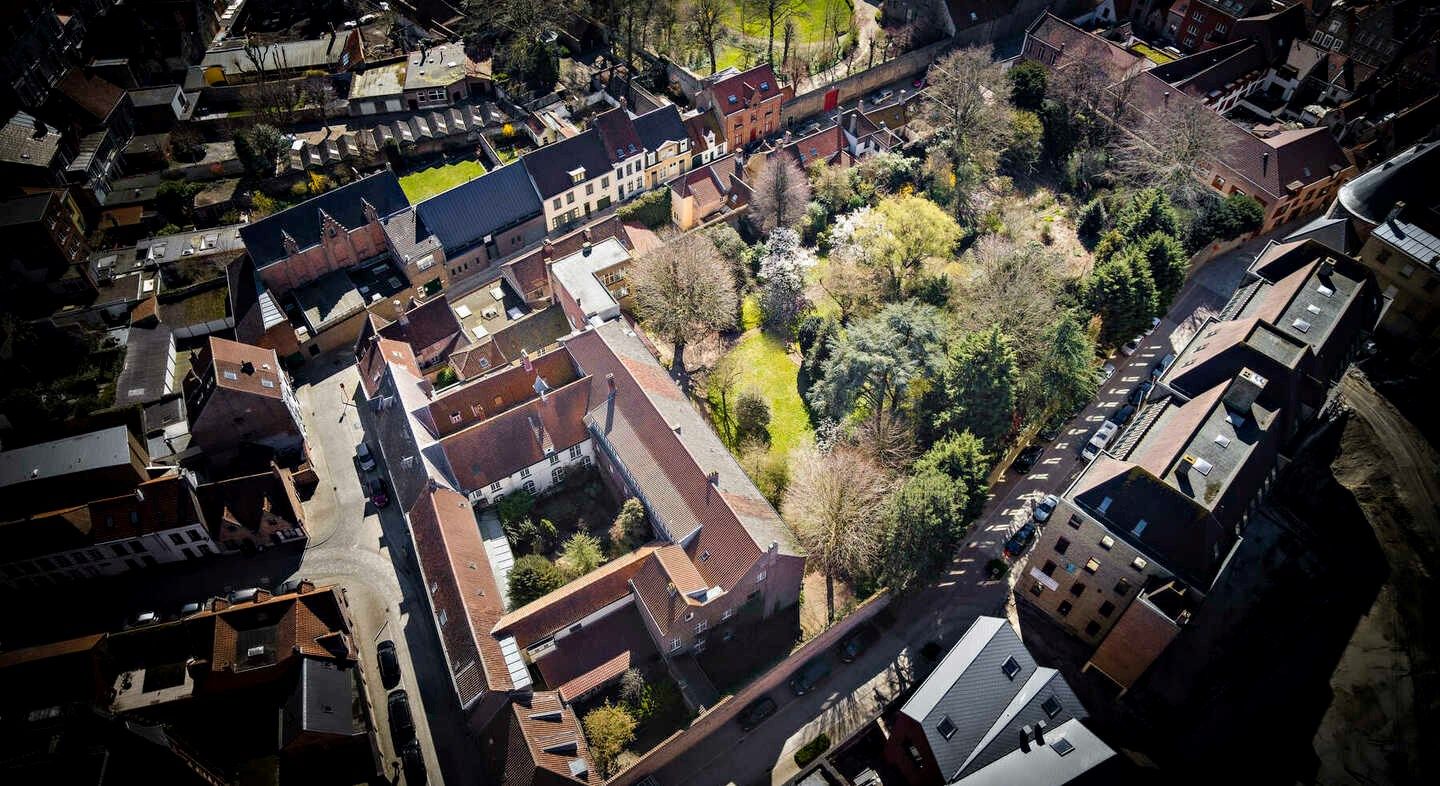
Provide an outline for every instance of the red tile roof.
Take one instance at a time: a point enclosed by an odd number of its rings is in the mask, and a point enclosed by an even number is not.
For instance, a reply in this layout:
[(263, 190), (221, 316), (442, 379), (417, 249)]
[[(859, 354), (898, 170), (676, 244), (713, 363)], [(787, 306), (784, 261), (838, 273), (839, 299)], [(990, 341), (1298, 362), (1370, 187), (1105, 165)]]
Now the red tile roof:
[(464, 343), (462, 327), (444, 295), (440, 295), (406, 311), (401, 319), (378, 328), (378, 333), (383, 337), (407, 343), (418, 354), (447, 339)]
[(99, 76), (87, 73), (83, 68), (72, 68), (57, 85), (57, 89), (98, 121), (105, 121), (126, 94), (124, 90)]
[(222, 522), (231, 522), (258, 531), (264, 515), (268, 513), (292, 524), (302, 524), (302, 508), (289, 471), (272, 464), (271, 471), (219, 481), (199, 486), (195, 492), (212, 532), (218, 532)]
[(1091, 34), (1047, 11), (1029, 28), (1028, 35), (1059, 51), (1058, 59), (1052, 67), (1065, 67), (1068, 63), (1085, 62), (1099, 66), (1112, 84), (1128, 77), (1145, 64), (1145, 58), (1133, 54), (1107, 40)]
[(476, 381), (442, 391), (428, 408), (437, 438), (458, 432), (538, 398), (535, 386), (537, 377), (542, 378), (552, 391), (579, 379), (580, 374), (569, 354), (562, 348), (532, 358), (529, 370), (523, 364), (516, 364)]
[(461, 381), (468, 381), (492, 372), (504, 365), (507, 361), (493, 340), (487, 340), (481, 343), (451, 353), (449, 360)]
[(624, 108), (618, 107), (599, 113), (593, 120), (593, 125), (598, 131), (607, 156), (609, 156), (611, 163), (615, 164), (645, 152), (645, 147), (631, 119)]
[(483, 490), (491, 484), (544, 460), (549, 452), (560, 454), (588, 439), (583, 420), (589, 405), (590, 387), (587, 381), (577, 380), (561, 388), (440, 439), (440, 445), (455, 478), (463, 489)]
[(283, 372), (273, 349), (259, 347), (211, 336), (208, 345), (202, 351), (199, 365), (203, 368), (210, 363), (214, 365), (215, 384), (220, 387), (274, 399), (281, 399), (281, 376)]
[(582, 630), (556, 639), (555, 649), (535, 661), (547, 685), (555, 686), (563, 699), (569, 702), (622, 675), (628, 669), (658, 657), (651, 638), (637, 609), (631, 604), (585, 626)]
[[(728, 115), (759, 103), (782, 97), (784, 92), (775, 77), (772, 67), (768, 64), (761, 64), (734, 76), (718, 81), (709, 87), (715, 106), (722, 115)], [(732, 95), (736, 100), (730, 102)]]
[(498, 639), (488, 633), (503, 614), (503, 601), (469, 500), (457, 492), (441, 487), (422, 494), (409, 512), (409, 523), (430, 604), (437, 616), (445, 614), (445, 622), (439, 625), (444, 654), (463, 707), (487, 691), (508, 690), (514, 686)]
[(544, 289), (548, 292), (548, 264), (551, 260), (563, 258), (581, 250), (586, 242), (594, 244), (615, 236), (626, 246), (628, 251), (631, 247), (621, 219), (617, 216), (612, 215), (602, 220), (577, 230), (545, 244), (540, 248), (506, 263), (505, 267), (509, 270), (523, 298), (531, 300), (533, 291)]
[[(605, 780), (590, 764), (588, 746), (575, 712), (554, 691), (538, 691), (533, 693), (514, 697), (510, 706), (498, 714), (485, 731), (486, 740), (482, 747), (491, 775), (506, 786), (598, 786)], [(578, 775), (573, 773), (572, 766), (580, 770)]]
[(496, 637), (513, 636), (521, 647), (528, 647), (554, 633), (578, 619), (630, 594), (629, 582), (644, 565), (655, 550), (657, 546), (644, 546), (631, 553), (620, 557), (548, 594), (507, 614), (497, 621), (492, 630)]

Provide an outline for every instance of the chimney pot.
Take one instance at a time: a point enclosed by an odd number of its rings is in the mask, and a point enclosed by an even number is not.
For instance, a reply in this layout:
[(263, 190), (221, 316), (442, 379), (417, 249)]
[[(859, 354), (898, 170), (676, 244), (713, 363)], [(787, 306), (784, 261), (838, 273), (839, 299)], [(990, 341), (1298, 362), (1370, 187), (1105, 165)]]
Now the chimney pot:
[(1036, 722), (1034, 739), (1037, 746), (1041, 746), (1045, 745), (1044, 733), (1047, 723), (1043, 720)]
[(1020, 748), (1022, 752), (1028, 753), (1030, 749), (1031, 726), (1027, 725), (1020, 729)]
[(607, 373), (606, 380), (610, 396), (615, 396), (617, 389), (613, 373)]

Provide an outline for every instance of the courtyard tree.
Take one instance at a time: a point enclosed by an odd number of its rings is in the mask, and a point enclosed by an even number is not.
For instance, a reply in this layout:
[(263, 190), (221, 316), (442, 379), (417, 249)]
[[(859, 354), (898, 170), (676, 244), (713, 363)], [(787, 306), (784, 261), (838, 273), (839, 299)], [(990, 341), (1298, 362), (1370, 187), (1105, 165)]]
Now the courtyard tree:
[(1130, 254), (1120, 254), (1097, 266), (1084, 283), (1084, 295), (1087, 305), (1102, 318), (1100, 340), (1103, 346), (1117, 346), (1148, 329), (1158, 309), (1158, 296), (1155, 283), (1147, 266)]
[(867, 261), (887, 271), (890, 277), (892, 291), (898, 295), (929, 258), (949, 259), (962, 234), (959, 225), (933, 202), (923, 197), (906, 195), (883, 198), (874, 209), (857, 220), (853, 241), (861, 248)]
[(612, 556), (619, 556), (632, 551), (653, 538), (653, 534), (642, 503), (636, 498), (631, 497), (625, 500), (609, 531), (611, 544)]
[(790, 155), (776, 152), (768, 157), (755, 178), (750, 203), (750, 215), (764, 233), (778, 227), (792, 227), (799, 223), (811, 198), (810, 183), (804, 172)]
[(888, 274), (880, 268), (872, 265), (867, 261), (865, 251), (856, 243), (848, 240), (833, 247), (821, 271), (820, 286), (839, 308), (841, 321), (848, 321), (856, 317), (870, 312), (879, 303), (888, 283)]
[(760, 283), (760, 303), (765, 326), (784, 336), (789, 336), (799, 318), (810, 305), (805, 293), (804, 264), (813, 260), (801, 245), (799, 233), (787, 227), (777, 227), (770, 234), (765, 253), (761, 258), (758, 276)]
[(1187, 244), (1190, 250), (1198, 250), (1211, 242), (1231, 240), (1260, 228), (1264, 221), (1264, 207), (1253, 197), (1238, 192), (1222, 199), (1207, 198), (1187, 231)]
[(1127, 253), (1133, 253), (1148, 267), (1157, 289), (1159, 310), (1163, 311), (1179, 291), (1184, 282), (1189, 263), (1189, 258), (1181, 242), (1173, 235), (1162, 232), (1152, 232), (1130, 247)]
[(914, 464), (914, 473), (918, 475), (931, 471), (940, 472), (956, 484), (956, 492), (962, 520), (969, 522), (979, 515), (986, 501), (988, 476), (992, 465), (992, 457), (980, 439), (966, 430), (948, 436), (935, 443)]
[(880, 527), (875, 526), (883, 512), (890, 486), (890, 478), (868, 455), (852, 446), (838, 444), (825, 453), (811, 447), (796, 455), (789, 485), (785, 493), (782, 509), (798, 540), (807, 553), (807, 562), (825, 576), (827, 620), (835, 618), (834, 585), (836, 579), (861, 576), (874, 567), (882, 543)]
[(854, 413), (870, 420), (879, 428), (888, 420), (896, 419), (908, 413), (913, 387), (933, 378), (938, 371), (945, 328), (942, 316), (936, 308), (913, 301), (888, 305), (874, 316), (855, 322), (833, 345), (820, 377), (813, 384), (808, 396), (813, 409), (822, 416), (839, 421)]
[(604, 559), (598, 539), (586, 532), (577, 532), (566, 539), (561, 548), (561, 553), (557, 561), (558, 566), (568, 579), (573, 579), (591, 572), (602, 564)]
[(515, 560), (508, 577), (509, 601), (512, 609), (518, 608), (566, 584), (566, 577), (559, 567), (540, 554), (527, 554)]
[(1017, 108), (1034, 112), (1041, 108), (1046, 95), (1048, 73), (1046, 67), (1034, 60), (1023, 60), (1012, 67), (1006, 73), (1010, 88), (1011, 101)]
[(646, 327), (671, 343), (673, 348), (672, 371), (684, 373), (683, 353), (687, 344), (734, 325), (738, 301), (732, 263), (722, 258), (713, 242), (702, 233), (687, 233), (671, 242), (648, 251), (633, 264), (630, 275), (637, 313)]
[(1017, 244), (1004, 237), (985, 236), (975, 243), (967, 257), (973, 272), (960, 283), (958, 296), (953, 299), (958, 328), (971, 333), (983, 331), (997, 325), (1008, 338), (1019, 368), (1029, 368), (1044, 350), (1045, 333), (1052, 321), (1065, 285), (1058, 272), (1066, 262), (1056, 251), (1039, 243)]
[(772, 415), (770, 406), (763, 397), (753, 390), (746, 390), (740, 394), (736, 402), (734, 412), (734, 427), (737, 443), (742, 444), (750, 440), (757, 440), (767, 444), (770, 442), (769, 427)]
[(1114, 158), (1120, 174), (1132, 185), (1162, 189), (1183, 204), (1194, 205), (1209, 191), (1205, 176), (1222, 152), (1230, 135), (1229, 121), (1217, 113), (1187, 100), (1183, 101), (1176, 98), (1143, 118), (1136, 129), (1119, 134), (1116, 140)]
[(608, 778), (618, 773), (620, 756), (634, 740), (637, 721), (626, 707), (614, 705), (608, 702), (589, 711), (581, 721), (595, 766), (603, 778)]
[(1178, 238), (1181, 234), (1181, 225), (1179, 217), (1169, 197), (1162, 189), (1148, 188), (1135, 192), (1127, 203), (1118, 212), (1116, 219), (1116, 229), (1128, 244), (1137, 242), (1157, 231)]
[(722, 0), (689, 0), (685, 8), (685, 17), (688, 27), (695, 39), (705, 51), (708, 56), (710, 65), (710, 73), (714, 74), (718, 70), (717, 48), (725, 33), (726, 3)]

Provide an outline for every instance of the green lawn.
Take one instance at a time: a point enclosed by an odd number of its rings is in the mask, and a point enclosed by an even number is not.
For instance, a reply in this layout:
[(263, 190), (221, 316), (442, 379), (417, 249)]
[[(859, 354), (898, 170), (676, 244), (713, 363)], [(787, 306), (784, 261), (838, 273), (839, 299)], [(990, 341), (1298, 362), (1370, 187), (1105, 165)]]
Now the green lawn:
[(1141, 43), (1138, 43), (1131, 47), (1134, 52), (1159, 65), (1164, 65), (1175, 60), (1174, 56)]
[(463, 160), (452, 163), (440, 165), (417, 171), (400, 177), (402, 189), (412, 204), (461, 184), (484, 174), (486, 170), (482, 164), (473, 160)]
[[(797, 30), (797, 44), (804, 46), (814, 45), (824, 40), (826, 29), (826, 7), (831, 4), (838, 6), (842, 14), (848, 16), (853, 13), (844, 0), (800, 0), (800, 9), (793, 17)], [(728, 67), (745, 68), (745, 54), (735, 36), (741, 29), (739, 5), (737, 1), (729, 8), (726, 27), (727, 39), (717, 50), (717, 68), (722, 70)], [(745, 36), (751, 40), (752, 45), (763, 49), (768, 39), (768, 24), (764, 16), (752, 11), (745, 21), (744, 30)], [(778, 57), (783, 45), (783, 26), (777, 26), (775, 33), (775, 45)], [(701, 71), (708, 71), (708, 59), (700, 56)], [(848, 25), (841, 24), (842, 33), (848, 29)]]
[[(740, 372), (730, 399), (732, 403), (741, 392), (753, 388), (769, 403), (771, 410), (770, 434), (772, 451), (782, 456), (813, 439), (813, 429), (797, 389), (798, 366), (790, 356), (781, 340), (760, 330), (750, 330), (729, 352), (726, 359)], [(713, 416), (721, 420), (728, 416), (722, 410), (719, 390), (716, 384), (718, 375), (712, 375), (708, 395)], [(722, 435), (730, 430), (717, 422)]]

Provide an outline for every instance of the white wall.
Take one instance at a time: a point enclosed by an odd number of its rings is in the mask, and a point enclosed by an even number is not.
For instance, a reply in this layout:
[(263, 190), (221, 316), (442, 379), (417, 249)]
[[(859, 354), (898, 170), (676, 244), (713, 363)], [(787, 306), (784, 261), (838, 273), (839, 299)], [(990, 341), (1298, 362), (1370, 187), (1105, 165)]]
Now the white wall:
[[(42, 575), (55, 582), (115, 575), (148, 567), (144, 558), (151, 557), (158, 565), (222, 553), (203, 524), (196, 525), (159, 531), (138, 537), (101, 541), (89, 546), (7, 563), (0, 567), (0, 584), (7, 586), (23, 586), (22, 576), (33, 580)], [(33, 571), (25, 572), (21, 565), (28, 565)], [(46, 578), (37, 580), (46, 584)]]
[(528, 489), (533, 494), (542, 494), (556, 484), (554, 474), (555, 468), (564, 468), (567, 474), (579, 471), (594, 463), (592, 441), (588, 438), (577, 445), (557, 450), (554, 455), (557, 460), (553, 462), (548, 458), (481, 489), (465, 490), (472, 503), (483, 505), (492, 503), (498, 498), (517, 490)]

